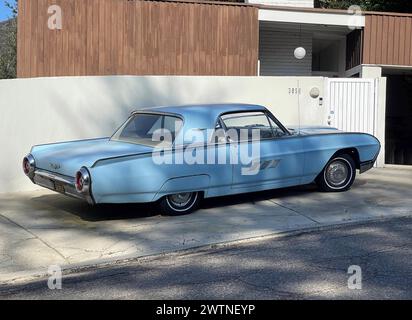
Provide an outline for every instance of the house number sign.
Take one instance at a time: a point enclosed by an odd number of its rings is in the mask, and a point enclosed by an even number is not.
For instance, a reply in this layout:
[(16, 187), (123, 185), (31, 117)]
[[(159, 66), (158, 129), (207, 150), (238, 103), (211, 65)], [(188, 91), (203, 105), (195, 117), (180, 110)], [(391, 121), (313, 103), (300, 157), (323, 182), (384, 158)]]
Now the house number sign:
[(288, 89), (289, 95), (300, 95), (301, 93), (301, 88), (293, 87), (289, 87)]

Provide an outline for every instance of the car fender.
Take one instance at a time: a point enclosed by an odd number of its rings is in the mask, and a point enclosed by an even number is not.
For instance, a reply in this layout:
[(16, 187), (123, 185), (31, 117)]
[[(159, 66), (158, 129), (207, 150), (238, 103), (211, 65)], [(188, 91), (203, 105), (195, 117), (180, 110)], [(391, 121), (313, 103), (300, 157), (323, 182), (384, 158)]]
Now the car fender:
[(337, 134), (324, 134), (303, 136), (302, 138), (304, 142), (303, 146), (305, 154), (304, 175), (304, 182), (309, 182), (320, 173), (335, 153), (343, 149), (353, 148), (358, 151), (360, 163), (376, 159), (380, 149), (380, 142), (374, 137), (372, 135), (360, 133), (339, 133)]

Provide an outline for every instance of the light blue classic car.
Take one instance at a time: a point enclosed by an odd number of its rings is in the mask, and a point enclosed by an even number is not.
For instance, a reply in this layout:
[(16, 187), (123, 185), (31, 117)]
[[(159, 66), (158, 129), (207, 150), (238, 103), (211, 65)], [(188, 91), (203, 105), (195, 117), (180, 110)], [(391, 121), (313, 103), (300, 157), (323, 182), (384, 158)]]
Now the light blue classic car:
[(34, 146), (23, 162), (23, 171), (34, 183), (66, 195), (86, 200), (89, 204), (116, 203), (135, 203), (152, 202), (158, 204), (163, 214), (175, 215), (186, 214), (194, 210), (202, 198), (206, 198), (300, 185), (316, 182), (321, 191), (337, 192), (348, 190), (354, 182), (357, 168), (362, 173), (372, 168), (380, 151), (380, 142), (370, 134), (342, 132), (328, 127), (285, 128), (264, 106), (237, 104), (216, 104), (150, 108), (134, 112), (112, 137)]

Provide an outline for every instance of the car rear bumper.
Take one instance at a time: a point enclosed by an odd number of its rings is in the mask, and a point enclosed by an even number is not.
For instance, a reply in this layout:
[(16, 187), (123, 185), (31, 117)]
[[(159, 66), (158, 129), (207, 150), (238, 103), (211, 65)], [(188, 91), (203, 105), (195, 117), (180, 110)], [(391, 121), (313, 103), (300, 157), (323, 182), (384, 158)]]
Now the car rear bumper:
[(95, 204), (94, 200), (92, 196), (91, 192), (87, 193), (80, 193), (76, 190), (75, 185), (75, 180), (74, 178), (61, 175), (40, 169), (36, 169), (34, 172), (34, 175), (31, 179), (34, 183), (38, 185), (59, 193), (79, 199), (87, 201), (91, 205)]

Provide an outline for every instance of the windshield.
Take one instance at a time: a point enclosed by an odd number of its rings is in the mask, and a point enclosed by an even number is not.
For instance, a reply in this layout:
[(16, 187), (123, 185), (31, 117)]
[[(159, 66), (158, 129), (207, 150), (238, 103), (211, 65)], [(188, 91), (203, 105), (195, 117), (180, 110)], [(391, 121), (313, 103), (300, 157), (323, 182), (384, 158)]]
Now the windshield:
[(133, 116), (112, 136), (111, 140), (127, 142), (151, 146), (157, 146), (160, 142), (172, 145), (176, 136), (183, 124), (183, 120), (175, 116), (160, 114), (138, 113)]

